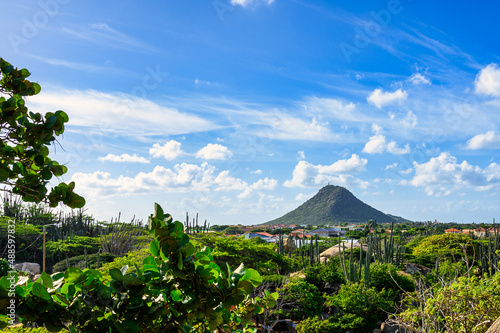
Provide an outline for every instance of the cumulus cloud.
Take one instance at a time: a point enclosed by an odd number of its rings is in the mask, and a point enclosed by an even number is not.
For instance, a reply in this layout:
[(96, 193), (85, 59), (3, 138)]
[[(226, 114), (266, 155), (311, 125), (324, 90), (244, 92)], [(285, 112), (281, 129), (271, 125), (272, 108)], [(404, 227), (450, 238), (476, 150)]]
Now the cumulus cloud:
[(265, 4), (269, 5), (275, 2), (273, 1), (275, 0), (231, 0), (231, 4), (234, 6), (238, 5), (242, 7), (246, 7), (252, 5), (257, 6), (255, 5)]
[(458, 163), (456, 157), (452, 156), (448, 153), (442, 153), (437, 157), (433, 157), (427, 162), (420, 164), (416, 162), (413, 163), (415, 173), (413, 179), (409, 180), (404, 180), (399, 183), (402, 185), (407, 185), (424, 188), (426, 194), (430, 196), (445, 196), (459, 190), (471, 188), (477, 191), (485, 191), (500, 183), (500, 165), (493, 163), (483, 169), (478, 166), (474, 166), (465, 161)]
[(492, 63), (482, 69), (476, 77), (474, 84), (475, 84), (475, 92), (479, 94), (500, 97), (500, 69), (496, 63)]
[(218, 172), (215, 167), (205, 162), (199, 165), (185, 163), (177, 164), (172, 168), (166, 168), (163, 166), (157, 166), (150, 172), (141, 172), (133, 177), (129, 177), (121, 175), (117, 177), (112, 177), (110, 173), (102, 171), (97, 171), (93, 173), (75, 173), (71, 180), (77, 182), (80, 190), (87, 195), (94, 196), (102, 196), (123, 195), (136, 193), (167, 192), (210, 191), (244, 191), (249, 186), (246, 182), (233, 176), (226, 170)]
[(237, 196), (239, 198), (248, 198), (254, 191), (263, 190), (274, 190), (278, 185), (278, 181), (275, 179), (269, 178), (267, 177), (263, 179), (260, 179), (247, 187), (244, 191)]
[(167, 160), (173, 160), (185, 153), (181, 149), (181, 143), (174, 140), (170, 140), (163, 145), (157, 144), (159, 143), (154, 144), (152, 148), (150, 148), (149, 153), (152, 157), (157, 158), (164, 158)]
[(291, 180), (286, 180), (283, 185), (287, 187), (305, 187), (325, 184), (329, 182), (345, 185), (355, 183), (362, 184), (359, 181), (354, 179), (351, 174), (356, 174), (364, 171), (367, 163), (367, 159), (360, 158), (357, 154), (352, 154), (351, 158), (338, 161), (330, 165), (314, 165), (306, 161), (299, 161), (293, 172)]
[(372, 129), (375, 134), (369, 140), (365, 145), (362, 151), (369, 154), (374, 154), (387, 152), (393, 154), (398, 155), (407, 154), (411, 151), (408, 143), (404, 148), (398, 147), (397, 143), (392, 140), (388, 143), (386, 137), (382, 133), (381, 135), (382, 129), (379, 125), (373, 124)]
[(126, 154), (119, 155), (109, 154), (104, 157), (99, 157), (98, 160), (103, 161), (107, 161), (116, 162), (120, 163), (120, 162), (141, 163), (145, 164), (150, 163), (150, 161), (143, 157), (139, 157), (137, 154), (131, 155), (124, 153)]
[(371, 104), (375, 105), (376, 107), (380, 109), (384, 106), (406, 100), (408, 96), (407, 92), (400, 89), (393, 92), (384, 92), (381, 88), (377, 88), (368, 96), (367, 101)]
[(465, 149), (471, 150), (486, 149), (496, 149), (500, 148), (500, 135), (496, 134), (495, 131), (489, 131), (483, 134), (479, 134), (468, 140), (466, 144)]
[(421, 85), (419, 84), (431, 85), (431, 83), (430, 79), (419, 73), (415, 73), (407, 80), (410, 82), (414, 85)]
[(233, 155), (231, 151), (226, 147), (219, 144), (208, 144), (208, 145), (201, 149), (196, 153), (196, 158), (208, 160), (224, 160), (231, 157)]

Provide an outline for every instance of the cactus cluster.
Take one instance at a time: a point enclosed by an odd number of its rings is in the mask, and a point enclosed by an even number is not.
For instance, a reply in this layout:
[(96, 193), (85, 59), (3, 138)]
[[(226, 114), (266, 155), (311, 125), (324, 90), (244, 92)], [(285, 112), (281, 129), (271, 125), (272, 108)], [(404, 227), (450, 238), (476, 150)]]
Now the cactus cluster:
[(340, 264), (346, 280), (355, 283), (361, 281), (362, 274), (365, 286), (368, 286), (370, 282), (370, 265), (372, 261), (377, 261), (383, 263), (389, 263), (399, 267), (401, 266), (403, 262), (402, 258), (403, 248), (401, 245), (395, 243), (393, 232), (394, 222), (391, 225), (389, 240), (387, 236), (382, 240), (380, 235), (376, 231), (376, 222), (372, 224), (375, 227), (374, 232), (369, 235), (366, 240), (367, 250), (363, 250), (363, 245), (360, 246), (360, 256), (358, 264), (353, 257), (353, 243), (351, 240), (351, 249), (348, 263), (346, 256), (346, 248), (344, 243), (341, 243), (340, 234), (339, 237), (339, 245)]

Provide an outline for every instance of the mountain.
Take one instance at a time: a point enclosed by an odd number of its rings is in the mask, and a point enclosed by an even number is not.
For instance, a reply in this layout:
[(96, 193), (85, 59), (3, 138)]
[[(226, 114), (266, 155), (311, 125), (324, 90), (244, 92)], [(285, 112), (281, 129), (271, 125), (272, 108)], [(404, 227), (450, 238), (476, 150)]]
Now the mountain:
[(268, 222), (265, 224), (282, 224), (289, 225), (293, 224), (300, 225), (316, 225), (347, 222), (352, 223), (362, 223), (374, 218), (378, 223), (395, 222), (406, 220), (402, 218), (386, 214), (364, 203), (353, 195), (350, 191), (343, 187), (331, 185), (328, 185), (320, 189), (316, 195), (294, 210), (277, 219)]

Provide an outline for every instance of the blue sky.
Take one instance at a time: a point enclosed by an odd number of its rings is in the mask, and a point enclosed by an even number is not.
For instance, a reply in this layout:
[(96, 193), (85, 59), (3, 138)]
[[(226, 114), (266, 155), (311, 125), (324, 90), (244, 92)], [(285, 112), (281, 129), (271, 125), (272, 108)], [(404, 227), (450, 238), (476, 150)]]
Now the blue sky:
[(18, 67), (28, 68), (43, 91), (29, 100), (30, 109), (42, 112), (64, 109), (71, 117), (64, 136), (52, 152), (55, 159), (67, 165), (70, 171), (60, 180), (77, 182), (76, 191), (87, 198), (87, 212), (104, 221), (121, 212), (124, 219), (148, 217), (156, 201), (181, 221), (187, 212), (213, 224), (261, 223), (279, 217), (300, 205), (329, 183), (344, 186), (365, 202), (382, 211), (417, 221), (491, 222), (500, 213), (500, 45), (495, 39), (500, 33), (497, 17), (500, 5), (493, 1), (315, 1), (285, 0), (98, 1), (52, 0), (1, 2), (8, 13), (1, 19), (0, 56)]

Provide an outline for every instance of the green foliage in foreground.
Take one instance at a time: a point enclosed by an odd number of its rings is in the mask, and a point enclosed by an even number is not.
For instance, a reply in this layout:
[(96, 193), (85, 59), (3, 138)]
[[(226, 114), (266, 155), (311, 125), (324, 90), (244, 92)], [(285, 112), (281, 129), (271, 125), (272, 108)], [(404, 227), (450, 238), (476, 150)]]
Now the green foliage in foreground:
[[(33, 328), (15, 327), (4, 328), (4, 332), (11, 333), (49, 333), (50, 331), (43, 327), (37, 328)], [(63, 330), (60, 332), (67, 332), (67, 330)]]
[(449, 259), (455, 261), (465, 256), (466, 253), (472, 260), (473, 252), (473, 241), (468, 235), (462, 234), (453, 234), (442, 234), (430, 236), (422, 239), (418, 245), (412, 249), (412, 253), (415, 258), (415, 262), (423, 265), (430, 266), (434, 265), (437, 260)]
[(72, 208), (82, 208), (85, 204), (85, 199), (74, 192), (75, 183), (61, 183), (51, 189), (49, 193), (47, 187), (53, 176), (59, 177), (67, 172), (67, 167), (49, 158), (49, 146), (56, 141), (56, 137), (62, 134), (69, 119), (68, 115), (63, 111), (49, 112), (44, 115), (28, 111), (25, 98), (38, 94), (41, 90), (40, 84), (26, 80), (32, 74), (26, 69), (17, 69), (0, 57), (0, 157), (0, 184), (8, 185), (8, 190), (21, 196), (22, 200), (26, 202), (48, 202), (51, 207), (55, 207), (61, 202)]
[(151, 256), (144, 259), (142, 268), (136, 267), (136, 273), (128, 273), (128, 267), (110, 269), (111, 282), (107, 284), (98, 270), (70, 268), (64, 273), (56, 273), (51, 276), (45, 273), (34, 283), (23, 277), (14, 276), (16, 285), (14, 292), (10, 291), (11, 281), (6, 277), (0, 278), (0, 328), (5, 327), (9, 321), (7, 306), (13, 295), (16, 302), (16, 311), (22, 323), (34, 322), (40, 325), (45, 324), (48, 330), (56, 331), (66, 327), (71, 332), (179, 332), (244, 332), (252, 315), (260, 313), (267, 307), (274, 307), (278, 294), (265, 293), (263, 298), (248, 298), (255, 288), (261, 284), (262, 279), (257, 271), (240, 266), (234, 271), (228, 266), (222, 269), (215, 263), (209, 247), (197, 252), (184, 230), (182, 223), (173, 220), (171, 216), (164, 213), (160, 206), (156, 205), (154, 214), (149, 217), (150, 232), (156, 237), (150, 244)]

